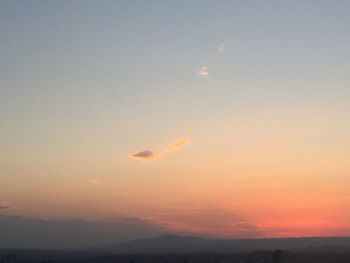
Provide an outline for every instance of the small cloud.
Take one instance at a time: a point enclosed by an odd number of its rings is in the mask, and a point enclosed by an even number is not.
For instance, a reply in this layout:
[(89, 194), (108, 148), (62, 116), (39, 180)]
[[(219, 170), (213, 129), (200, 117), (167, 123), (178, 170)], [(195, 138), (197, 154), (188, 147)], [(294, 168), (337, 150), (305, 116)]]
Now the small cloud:
[(0, 209), (8, 209), (9, 207), (8, 201), (4, 200), (0, 200)]
[(219, 45), (217, 50), (219, 54), (223, 54), (225, 50), (226, 44), (227, 43), (222, 42), (224, 43), (222, 43)]
[(189, 140), (186, 138), (180, 138), (171, 143), (160, 151), (156, 152), (156, 151), (149, 150), (145, 150), (134, 153), (129, 155), (130, 158), (140, 160), (152, 160), (178, 150), (189, 143)]
[(175, 141), (168, 145), (168, 147), (163, 150), (166, 152), (171, 152), (175, 151), (188, 144), (189, 142), (190, 141), (186, 138), (182, 138), (175, 140)]
[(207, 77), (209, 75), (208, 68), (206, 67), (202, 67), (197, 71), (197, 75), (203, 77)]
[(97, 179), (90, 179), (88, 182), (91, 184), (95, 185), (99, 183), (99, 180)]
[(144, 150), (139, 152), (129, 155), (131, 156), (128, 156), (135, 159), (144, 160), (150, 160), (156, 158), (159, 154), (159, 153), (148, 150)]

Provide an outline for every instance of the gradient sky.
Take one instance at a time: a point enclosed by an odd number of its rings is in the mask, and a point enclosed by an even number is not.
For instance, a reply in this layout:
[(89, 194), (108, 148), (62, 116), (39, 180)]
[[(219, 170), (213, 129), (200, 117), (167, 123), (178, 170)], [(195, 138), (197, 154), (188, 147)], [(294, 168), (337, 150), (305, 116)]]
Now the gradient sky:
[(146, 219), (163, 226), (190, 233), (223, 237), (258, 237), (326, 235), (350, 235), (350, 2), (346, 0), (240, 1), (26, 1), (2, 0), (0, 7), (0, 213), (57, 219), (64, 218), (108, 219), (117, 216)]

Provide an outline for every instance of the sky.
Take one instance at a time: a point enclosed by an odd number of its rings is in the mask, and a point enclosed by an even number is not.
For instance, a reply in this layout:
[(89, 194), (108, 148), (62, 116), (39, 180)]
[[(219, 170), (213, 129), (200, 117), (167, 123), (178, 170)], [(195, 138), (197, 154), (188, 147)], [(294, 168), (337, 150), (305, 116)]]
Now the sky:
[(170, 230), (197, 235), (219, 237), (269, 237), (350, 235), (350, 48), (350, 2), (343, 0), (260, 1), (256, 0), (116, 1), (22, 1), (2, 0), (0, 6), (0, 214), (55, 220), (81, 219), (86, 220), (109, 220), (116, 217), (143, 220)]

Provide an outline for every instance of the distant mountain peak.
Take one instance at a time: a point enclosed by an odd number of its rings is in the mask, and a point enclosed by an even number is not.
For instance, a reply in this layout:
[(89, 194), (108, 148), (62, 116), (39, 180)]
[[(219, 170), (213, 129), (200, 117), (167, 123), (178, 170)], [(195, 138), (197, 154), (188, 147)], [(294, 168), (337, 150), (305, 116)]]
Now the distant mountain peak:
[(161, 235), (157, 237), (154, 238), (157, 239), (199, 239), (203, 240), (204, 238), (196, 236), (180, 235), (168, 233)]

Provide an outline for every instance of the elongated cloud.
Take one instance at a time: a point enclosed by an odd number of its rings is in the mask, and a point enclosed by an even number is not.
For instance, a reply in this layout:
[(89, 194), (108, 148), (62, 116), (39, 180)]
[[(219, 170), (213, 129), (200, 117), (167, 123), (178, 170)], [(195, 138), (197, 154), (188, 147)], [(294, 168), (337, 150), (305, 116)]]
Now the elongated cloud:
[(202, 67), (197, 71), (197, 75), (201, 77), (207, 77), (209, 74), (208, 68), (206, 67)]
[(130, 158), (140, 160), (152, 160), (157, 158), (168, 154), (178, 150), (189, 143), (189, 140), (185, 138), (179, 138), (171, 143), (160, 151), (144, 150), (134, 153), (129, 155)]
[(175, 151), (188, 144), (189, 142), (189, 140), (185, 138), (181, 138), (176, 140), (175, 141), (168, 145), (168, 147), (167, 147), (162, 151), (167, 152), (171, 152)]

